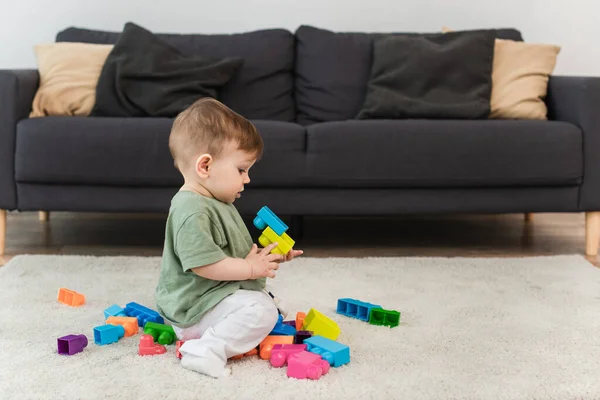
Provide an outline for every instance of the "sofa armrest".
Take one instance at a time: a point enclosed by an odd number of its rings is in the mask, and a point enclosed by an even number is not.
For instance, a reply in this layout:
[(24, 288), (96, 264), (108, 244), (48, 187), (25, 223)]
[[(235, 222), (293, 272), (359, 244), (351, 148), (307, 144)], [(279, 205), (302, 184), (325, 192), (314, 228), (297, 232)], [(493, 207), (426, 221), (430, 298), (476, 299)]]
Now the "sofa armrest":
[(0, 70), (0, 209), (14, 209), (18, 207), (17, 200), (15, 178), (15, 159), (16, 125), (22, 119), (27, 118), (31, 110), (33, 100), (39, 84), (39, 75), (37, 70), (23, 70)]
[(579, 210), (584, 211), (600, 211), (600, 77), (552, 76), (549, 81), (547, 102), (549, 119), (552, 120), (568, 122), (578, 126), (583, 131), (583, 143), (584, 177), (579, 196)]

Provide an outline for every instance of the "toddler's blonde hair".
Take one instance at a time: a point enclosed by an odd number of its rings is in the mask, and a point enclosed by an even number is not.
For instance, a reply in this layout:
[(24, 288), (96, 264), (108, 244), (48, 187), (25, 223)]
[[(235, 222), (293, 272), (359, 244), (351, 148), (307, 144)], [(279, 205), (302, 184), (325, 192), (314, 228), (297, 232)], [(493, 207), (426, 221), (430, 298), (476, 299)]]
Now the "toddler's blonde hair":
[(254, 155), (258, 160), (262, 155), (264, 144), (260, 135), (252, 123), (220, 102), (212, 98), (202, 98), (195, 102), (176, 117), (172, 127), (169, 139), (169, 148), (176, 167), (181, 171), (189, 166), (199, 154), (207, 153), (216, 159), (220, 156), (226, 144), (230, 141), (236, 142), (239, 149)]

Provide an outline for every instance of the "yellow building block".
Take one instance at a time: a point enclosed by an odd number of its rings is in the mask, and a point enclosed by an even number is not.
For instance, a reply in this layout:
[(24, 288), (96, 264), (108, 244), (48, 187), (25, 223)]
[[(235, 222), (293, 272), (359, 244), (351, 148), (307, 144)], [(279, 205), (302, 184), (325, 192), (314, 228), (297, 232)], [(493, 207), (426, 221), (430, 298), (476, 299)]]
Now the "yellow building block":
[(272, 243), (277, 242), (278, 246), (274, 249), (273, 249), (272, 253), (285, 255), (294, 247), (295, 241), (286, 233), (284, 233), (280, 236), (275, 233), (271, 228), (267, 226), (258, 240), (261, 245), (265, 247)]
[(303, 330), (313, 331), (313, 335), (320, 335), (332, 340), (337, 340), (338, 337), (341, 331), (336, 322), (331, 319), (315, 309), (311, 308), (307, 314), (304, 320), (303, 326)]

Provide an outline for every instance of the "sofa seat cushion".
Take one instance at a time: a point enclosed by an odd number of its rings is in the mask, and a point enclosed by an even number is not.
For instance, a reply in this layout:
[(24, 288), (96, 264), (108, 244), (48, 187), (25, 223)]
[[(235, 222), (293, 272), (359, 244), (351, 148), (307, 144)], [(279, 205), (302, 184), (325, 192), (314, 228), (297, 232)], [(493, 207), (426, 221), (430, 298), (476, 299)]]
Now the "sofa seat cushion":
[[(127, 186), (178, 186), (184, 182), (175, 168), (168, 147), (168, 138), (173, 120), (166, 118), (112, 118), (90, 117), (46, 117), (21, 120), (17, 128), (16, 161), (16, 178), (18, 182), (54, 184), (116, 185)], [(273, 121), (253, 121), (263, 138), (266, 147), (262, 160), (253, 167), (251, 176), (253, 187), (266, 187), (297, 184), (302, 177), (305, 167), (305, 129), (297, 124)]]
[(312, 185), (335, 187), (362, 187), (401, 188), (525, 186), (555, 186), (580, 184), (582, 180), (583, 161), (582, 148), (582, 133), (578, 127), (569, 123), (541, 121), (493, 120), (480, 121), (454, 120), (373, 120), (369, 121), (345, 121), (316, 124), (307, 127), (307, 179)]

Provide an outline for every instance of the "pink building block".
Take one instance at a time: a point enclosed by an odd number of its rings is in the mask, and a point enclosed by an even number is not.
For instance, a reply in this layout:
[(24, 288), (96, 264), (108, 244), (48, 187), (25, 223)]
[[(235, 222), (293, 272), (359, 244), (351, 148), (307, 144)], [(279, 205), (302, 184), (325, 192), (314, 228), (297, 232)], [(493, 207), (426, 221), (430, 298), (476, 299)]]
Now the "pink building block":
[(138, 354), (142, 356), (149, 355), (157, 355), (166, 353), (166, 347), (163, 345), (154, 342), (154, 340), (152, 336), (148, 334), (142, 334), (140, 338), (139, 346), (138, 350)]
[(176, 354), (177, 358), (181, 359), (182, 357), (182, 356), (179, 350), (181, 346), (182, 346), (185, 341), (178, 340), (177, 342), (176, 340)]
[(277, 367), (283, 367), (288, 359), (290, 355), (306, 350), (307, 346), (306, 344), (277, 344), (272, 347), (271, 353), (270, 362), (272, 366)]
[(330, 366), (328, 362), (324, 360), (318, 355), (310, 352), (302, 351), (302, 352), (291, 354), (288, 358), (288, 363), (287, 376), (299, 379), (311, 379), (316, 380), (329, 371)]

